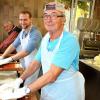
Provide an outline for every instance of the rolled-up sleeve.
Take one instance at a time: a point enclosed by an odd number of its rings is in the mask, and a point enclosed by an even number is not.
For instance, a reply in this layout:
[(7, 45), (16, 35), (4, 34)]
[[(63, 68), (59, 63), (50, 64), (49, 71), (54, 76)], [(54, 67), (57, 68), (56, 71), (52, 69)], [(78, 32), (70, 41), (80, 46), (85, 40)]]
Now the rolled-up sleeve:
[(41, 62), (41, 45), (34, 59), (34, 60), (38, 60), (36, 61)]
[(20, 40), (20, 33), (12, 44), (16, 49), (21, 43)]

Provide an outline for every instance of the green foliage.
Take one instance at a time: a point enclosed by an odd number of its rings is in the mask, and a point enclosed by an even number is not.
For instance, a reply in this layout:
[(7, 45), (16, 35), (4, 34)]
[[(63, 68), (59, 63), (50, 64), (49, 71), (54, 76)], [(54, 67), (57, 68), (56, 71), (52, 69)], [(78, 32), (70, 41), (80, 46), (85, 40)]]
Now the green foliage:
[(65, 8), (71, 7), (71, 0), (57, 0), (57, 1), (65, 4)]
[(85, 2), (79, 1), (78, 3), (78, 7), (82, 9), (87, 11), (88, 9), (88, 7), (87, 2)]
[[(88, 9), (88, 7), (87, 2), (79, 1), (78, 2), (78, 6), (79, 8), (87, 11)], [(60, 2), (66, 3), (64, 4), (68, 7), (72, 6), (71, 5), (72, 0), (57, 0)]]

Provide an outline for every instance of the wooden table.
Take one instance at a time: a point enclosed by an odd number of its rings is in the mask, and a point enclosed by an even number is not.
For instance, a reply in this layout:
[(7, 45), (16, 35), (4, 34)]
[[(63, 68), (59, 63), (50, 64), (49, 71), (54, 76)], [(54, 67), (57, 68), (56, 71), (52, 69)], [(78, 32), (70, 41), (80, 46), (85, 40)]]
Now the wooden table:
[(18, 62), (13, 62), (8, 64), (2, 65), (0, 67), (0, 71), (16, 71), (20, 74), (22, 74), (24, 70)]
[[(17, 62), (12, 62), (8, 64), (2, 65), (0, 65), (0, 71), (16, 71), (21, 74), (22, 74), (24, 70), (20, 64), (20, 63), (16, 61)], [(13, 56), (15, 54), (9, 54), (7, 57)], [(2, 55), (1, 53), (0, 56)]]

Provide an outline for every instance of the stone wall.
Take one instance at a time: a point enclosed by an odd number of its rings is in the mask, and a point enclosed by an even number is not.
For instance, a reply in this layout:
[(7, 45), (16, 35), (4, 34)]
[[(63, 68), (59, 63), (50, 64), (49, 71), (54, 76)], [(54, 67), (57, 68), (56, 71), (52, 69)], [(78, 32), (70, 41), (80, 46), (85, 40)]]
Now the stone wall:
[(0, 34), (0, 40), (0, 41), (4, 40), (4, 39), (7, 35), (7, 33), (5, 33), (2, 27), (2, 25), (5, 21), (10, 20), (12, 20), (17, 26), (18, 22), (18, 15), (20, 11), (24, 10), (28, 10), (32, 13), (33, 17), (33, 23), (39, 28), (43, 35), (44, 35), (46, 31), (45, 30), (42, 19), (41, 16), (42, 18), (43, 8), (44, 4), (50, 1), (55, 1), (53, 0), (0, 0), (0, 32), (1, 33), (2, 32), (3, 34), (2, 35)]

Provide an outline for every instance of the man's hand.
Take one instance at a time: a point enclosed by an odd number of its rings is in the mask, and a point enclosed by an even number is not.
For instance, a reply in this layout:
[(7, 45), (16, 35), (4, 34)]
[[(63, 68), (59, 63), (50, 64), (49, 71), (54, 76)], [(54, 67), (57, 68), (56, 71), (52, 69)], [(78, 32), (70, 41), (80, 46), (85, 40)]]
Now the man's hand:
[(0, 65), (3, 65), (9, 63), (13, 61), (12, 57), (8, 57), (10, 58), (2, 59), (0, 61)]
[(11, 99), (16, 99), (21, 98), (25, 96), (29, 93), (30, 93), (30, 89), (26, 86), (22, 87), (24, 88), (20, 88), (13, 91), (8, 92), (1, 94), (0, 95), (0, 99), (3, 99), (5, 100), (8, 99), (6, 100)]
[(18, 89), (21, 83), (23, 83), (23, 80), (20, 78), (18, 78), (14, 81), (12, 81), (8, 83), (6, 83), (0, 86), (0, 91), (3, 91), (9, 88), (13, 88), (13, 90)]
[(23, 83), (23, 80), (21, 78), (17, 78), (13, 83), (12, 81), (12, 87), (14, 87), (14, 89), (18, 89), (19, 88), (21, 83)]

